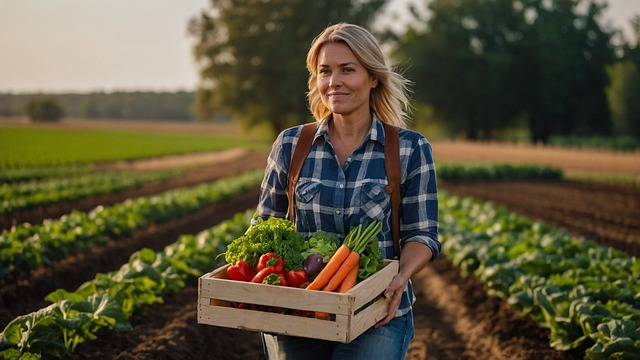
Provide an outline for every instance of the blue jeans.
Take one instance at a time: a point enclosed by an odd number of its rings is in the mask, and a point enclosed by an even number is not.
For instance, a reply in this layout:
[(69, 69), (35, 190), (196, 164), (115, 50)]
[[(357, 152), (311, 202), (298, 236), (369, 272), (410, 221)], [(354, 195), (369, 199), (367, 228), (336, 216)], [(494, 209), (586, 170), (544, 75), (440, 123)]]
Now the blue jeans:
[(264, 352), (267, 360), (355, 360), (359, 359), (364, 360), (376, 359), (391, 360), (401, 360), (405, 358), (410, 342), (414, 335), (414, 327), (412, 310), (404, 316), (394, 318), (391, 322), (384, 326), (377, 328), (371, 328), (349, 343), (344, 343), (282, 335), (262, 334)]

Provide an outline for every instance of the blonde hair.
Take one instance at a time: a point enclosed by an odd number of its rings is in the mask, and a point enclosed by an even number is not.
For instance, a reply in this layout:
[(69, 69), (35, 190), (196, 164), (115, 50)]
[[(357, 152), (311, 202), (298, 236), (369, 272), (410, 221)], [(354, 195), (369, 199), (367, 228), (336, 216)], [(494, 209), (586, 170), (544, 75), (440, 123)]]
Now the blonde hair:
[(383, 122), (402, 127), (406, 127), (407, 111), (409, 107), (409, 89), (410, 81), (388, 67), (378, 42), (370, 32), (360, 26), (344, 23), (339, 23), (328, 27), (314, 39), (307, 55), (306, 65), (309, 72), (308, 87), (309, 91), (307, 95), (311, 111), (315, 119), (319, 121), (331, 115), (331, 111), (321, 102), (321, 95), (316, 85), (318, 73), (317, 63), (321, 47), (328, 43), (346, 43), (359, 61), (367, 70), (369, 74), (379, 81), (377, 86), (371, 90), (371, 108)]

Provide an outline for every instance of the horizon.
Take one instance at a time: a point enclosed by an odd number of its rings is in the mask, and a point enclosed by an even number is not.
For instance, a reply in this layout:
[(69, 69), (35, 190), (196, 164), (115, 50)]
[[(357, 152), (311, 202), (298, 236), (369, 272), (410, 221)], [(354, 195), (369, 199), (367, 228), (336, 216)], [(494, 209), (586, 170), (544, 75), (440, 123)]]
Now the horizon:
[[(0, 59), (0, 93), (17, 95), (30, 94), (77, 94), (131, 92), (149, 92), (172, 93), (184, 91), (195, 92), (199, 81), (198, 69), (192, 54), (193, 39), (187, 33), (187, 21), (209, 7), (208, 0), (177, 2), (169, 0), (139, 0), (131, 4), (123, 0), (104, 3), (98, 0), (72, 1), (21, 0), (20, 2), (0, 1), (0, 51), (3, 55)], [(603, 24), (623, 31), (628, 38), (631, 31), (629, 20), (635, 15), (640, 15), (640, 0), (609, 0), (609, 7), (605, 13)], [(387, 21), (396, 21), (398, 16), (398, 6), (417, 0), (392, 0), (386, 9)]]

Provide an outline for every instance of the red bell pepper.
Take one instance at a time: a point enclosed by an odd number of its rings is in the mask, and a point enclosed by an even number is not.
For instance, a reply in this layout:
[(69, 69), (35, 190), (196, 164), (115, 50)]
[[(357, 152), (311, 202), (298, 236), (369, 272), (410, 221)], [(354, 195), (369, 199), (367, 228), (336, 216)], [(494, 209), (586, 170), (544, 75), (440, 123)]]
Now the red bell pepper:
[(266, 277), (271, 274), (275, 274), (275, 266), (271, 265), (266, 267), (261, 270), (252, 278), (251, 282), (258, 283), (262, 283), (265, 277)]
[(253, 267), (248, 264), (243, 260), (241, 260), (235, 263), (237, 264), (232, 265), (227, 268), (227, 273), (228, 277), (232, 280), (250, 282), (253, 278), (255, 276), (256, 272)]
[(284, 273), (284, 263), (282, 259), (278, 255), (274, 253), (264, 253), (259, 259), (256, 269), (259, 272), (265, 268), (269, 266), (274, 266), (274, 273)]
[(263, 279), (262, 283), (264, 284), (277, 285), (282, 286), (286, 286), (287, 284), (286, 280), (283, 274), (277, 273), (273, 273), (268, 275)]
[(309, 281), (308, 275), (303, 268), (299, 270), (291, 270), (285, 273), (285, 278), (287, 286), (292, 287), (298, 288)]

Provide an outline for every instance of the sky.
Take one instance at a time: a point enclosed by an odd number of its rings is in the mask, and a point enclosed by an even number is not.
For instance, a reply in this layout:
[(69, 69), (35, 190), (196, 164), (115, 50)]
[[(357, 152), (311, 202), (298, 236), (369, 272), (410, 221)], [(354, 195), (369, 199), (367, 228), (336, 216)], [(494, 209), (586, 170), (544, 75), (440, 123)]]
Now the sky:
[[(0, 93), (21, 93), (44, 92), (48, 93), (112, 91), (164, 91), (195, 90), (198, 82), (198, 71), (192, 55), (193, 39), (187, 33), (187, 22), (209, 6), (209, 0), (0, 0)], [(604, 19), (613, 26), (630, 34), (629, 19), (634, 15), (640, 15), (640, 0), (609, 0), (609, 6)], [(400, 5), (412, 0), (392, 0)]]

